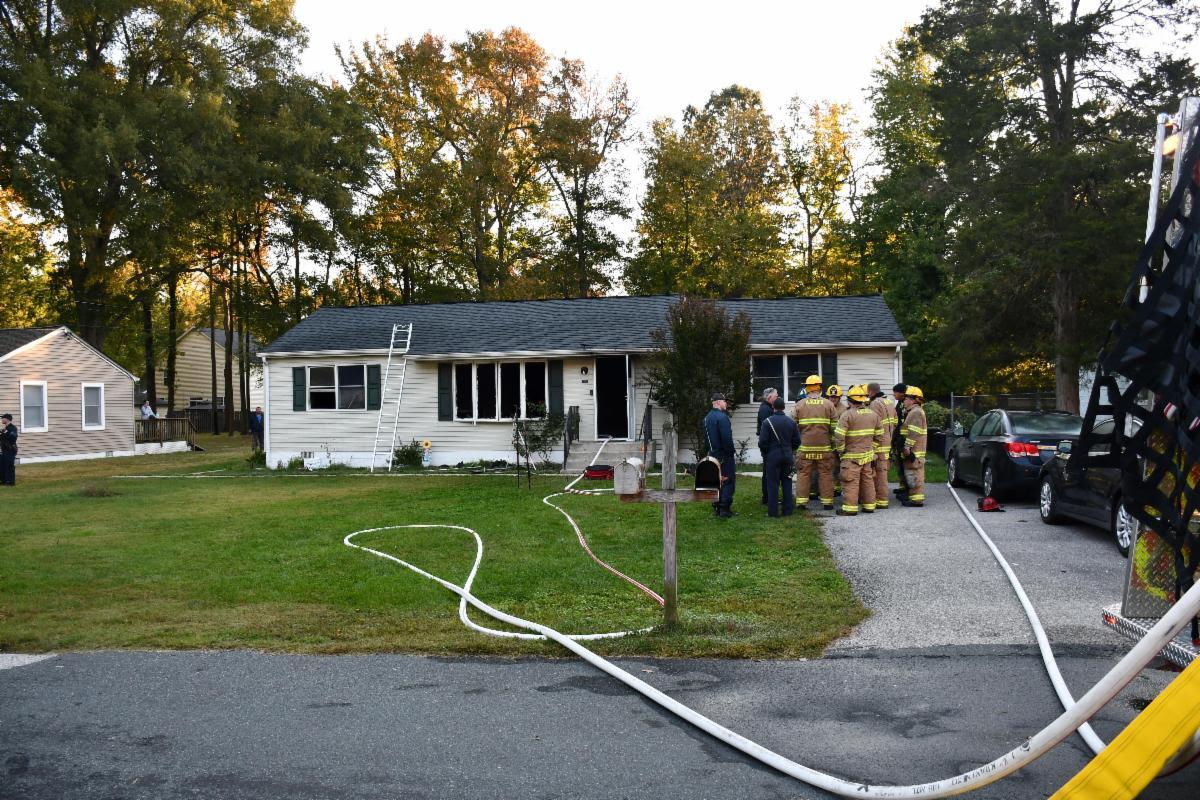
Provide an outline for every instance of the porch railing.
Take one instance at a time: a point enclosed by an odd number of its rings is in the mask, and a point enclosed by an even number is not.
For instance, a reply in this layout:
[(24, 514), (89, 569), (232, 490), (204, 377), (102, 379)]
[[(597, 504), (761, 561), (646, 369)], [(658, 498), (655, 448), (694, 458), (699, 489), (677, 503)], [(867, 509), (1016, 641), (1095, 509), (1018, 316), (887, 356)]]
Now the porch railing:
[(187, 417), (170, 417), (164, 418), (135, 420), (135, 442), (140, 444), (145, 443), (160, 443), (178, 441), (185, 441), (190, 449), (195, 447), (195, 430), (190, 421)]

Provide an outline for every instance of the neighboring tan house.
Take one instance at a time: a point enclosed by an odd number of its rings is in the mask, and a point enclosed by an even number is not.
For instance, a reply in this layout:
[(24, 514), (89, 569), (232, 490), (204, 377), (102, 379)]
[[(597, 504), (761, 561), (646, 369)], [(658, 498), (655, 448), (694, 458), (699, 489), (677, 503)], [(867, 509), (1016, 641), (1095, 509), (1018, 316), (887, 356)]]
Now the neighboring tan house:
[(0, 413), (11, 413), (19, 430), (18, 463), (133, 455), (140, 450), (135, 443), (134, 376), (63, 326), (0, 330)]
[[(673, 295), (396, 306), (323, 307), (258, 353), (265, 364), (267, 464), (276, 468), (298, 457), (310, 462), (370, 466), (378, 430), (380, 443), (374, 464), (385, 465), (396, 419), (396, 443), (430, 440), (433, 464), (454, 464), (462, 461), (512, 459), (512, 419), (541, 404), (556, 412), (579, 409), (579, 441), (571, 446), (569, 465), (591, 457), (604, 439), (635, 441), (649, 411), (651, 429), (657, 439), (668, 414), (650, 402), (647, 376), (653, 329), (664, 327)], [(756, 394), (767, 386), (779, 387), (791, 401), (803, 393), (803, 380), (813, 372), (842, 385), (876, 381), (888, 387), (902, 379), (902, 349), (907, 343), (881, 295), (721, 301), (728, 313), (747, 312), (753, 326), (750, 340), (754, 377), (733, 417), (735, 440), (752, 440), (745, 455), (757, 461)], [(387, 362), (393, 325), (413, 325), (398, 413), (400, 355)], [(615, 461), (635, 446), (615, 444), (604, 450), (604, 461)]]
[[(223, 403), (225, 388), (225, 353), (226, 331), (220, 328), (195, 327), (177, 339), (176, 351), (175, 408), (180, 409), (187, 407), (191, 401), (209, 402), (212, 397), (212, 343), (215, 343), (218, 406)], [(249, 410), (264, 404), (262, 372), (256, 354), (258, 343), (250, 336), (249, 345), (251, 355), (250, 372)], [(240, 341), (238, 334), (234, 331), (231, 363), (233, 386), (233, 407), (236, 412), (241, 410), (241, 388), (239, 379)], [(156, 369), (158, 411), (165, 414), (168, 395), (164, 362)]]

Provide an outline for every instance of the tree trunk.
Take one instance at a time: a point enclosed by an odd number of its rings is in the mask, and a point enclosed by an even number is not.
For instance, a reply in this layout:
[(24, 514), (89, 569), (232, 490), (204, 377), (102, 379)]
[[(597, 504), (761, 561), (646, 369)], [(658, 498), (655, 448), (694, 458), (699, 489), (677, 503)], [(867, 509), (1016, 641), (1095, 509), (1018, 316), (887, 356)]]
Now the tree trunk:
[(302, 282), (299, 239), (298, 231), (294, 231), (293, 238), (294, 264), (294, 290), (295, 294), (294, 307), (294, 324), (298, 325), (302, 319)]
[(217, 399), (218, 385), (215, 335), (216, 311), (216, 300), (214, 284), (215, 280), (215, 259), (210, 256), (208, 268), (208, 304), (209, 308), (208, 321), (208, 333), (210, 344), (211, 389), (210, 396), (210, 410), (212, 433), (218, 433), (220, 422), (218, 411)]
[(158, 409), (156, 390), (156, 379), (153, 324), (153, 305), (151, 292), (145, 291), (141, 298), (143, 337), (144, 363), (143, 386), (145, 397), (153, 408)]
[(1079, 294), (1072, 269), (1060, 267), (1056, 275), (1053, 297), (1053, 306), (1055, 310), (1055, 375), (1057, 408), (1075, 414), (1079, 414), (1079, 334), (1078, 330)]
[[(224, 316), (223, 323), (225, 336), (224, 351), (224, 387), (225, 423), (227, 435), (234, 434), (234, 400), (232, 375), (233, 337), (234, 333), (231, 288), (231, 280), (227, 280), (223, 286), (224, 306)], [(227, 270), (227, 277), (231, 274)]]
[(167, 389), (167, 405), (168, 415), (175, 410), (176, 380), (177, 332), (178, 306), (177, 289), (179, 277), (178, 271), (173, 264), (169, 273), (167, 286), (168, 296), (168, 340), (165, 373), (165, 381)]
[(582, 197), (577, 187), (576, 192), (576, 210), (574, 223), (576, 262), (579, 297), (588, 297), (590, 288), (584, 245), (584, 232), (586, 208)]

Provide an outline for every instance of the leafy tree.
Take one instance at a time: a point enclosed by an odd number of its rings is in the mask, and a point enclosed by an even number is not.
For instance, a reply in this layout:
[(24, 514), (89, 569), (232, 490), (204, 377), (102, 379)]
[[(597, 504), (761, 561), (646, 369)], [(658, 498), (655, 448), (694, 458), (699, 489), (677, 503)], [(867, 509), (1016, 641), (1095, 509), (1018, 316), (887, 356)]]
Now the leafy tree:
[(629, 289), (642, 293), (681, 291), (707, 296), (774, 296), (792, 291), (786, 276), (787, 259), (780, 208), (784, 179), (776, 152), (772, 123), (757, 92), (734, 85), (711, 96), (703, 109), (687, 108), (679, 131), (669, 119), (654, 123), (646, 156), (647, 191), (638, 228), (637, 254), (627, 268), (625, 279)]
[(1085, 8), (1078, 1), (1016, 0), (998, 4), (981, 0), (943, 0), (924, 15), (904, 46), (909, 54), (928, 56), (931, 71), (921, 104), (928, 106), (940, 173), (942, 210), (952, 219), (946, 255), (951, 287), (943, 314), (957, 320), (987, 320), (987, 324), (955, 325), (943, 340), (949, 356), (966, 375), (1034, 357), (1053, 362), (1058, 405), (1077, 411), (1079, 367), (1085, 356), (1094, 352), (1110, 320), (1141, 241), (1148, 145), (1155, 111), (1174, 105), (1180, 93), (1196, 85), (1195, 69), (1187, 60), (1149, 52), (1138, 44), (1152, 40), (1172, 51), (1171, 45), (1192, 35), (1200, 15), (1196, 5), (1163, 0), (1106, 0)]
[(57, 305), (61, 300), (50, 281), (51, 257), (42, 243), (43, 232), (40, 226), (30, 220), (10, 191), (0, 188), (0, 287), (0, 327), (26, 327), (57, 322)]
[(685, 295), (668, 308), (666, 326), (651, 332), (655, 350), (648, 376), (652, 399), (670, 412), (682, 440), (687, 436), (699, 458), (708, 452), (702, 420), (711, 407), (711, 394), (719, 391), (727, 395), (730, 414), (749, 395), (751, 383), (749, 344), (751, 323), (744, 311), (732, 316), (716, 301)]
[(563, 214), (552, 223), (557, 247), (553, 257), (563, 296), (587, 296), (603, 292), (611, 287), (611, 278), (603, 269), (615, 263), (622, 253), (619, 237), (602, 224), (608, 219), (629, 219), (629, 210), (622, 197), (628, 186), (615, 166), (614, 151), (627, 140), (629, 124), (634, 108), (626, 85), (619, 77), (604, 88), (587, 78), (581, 61), (563, 59), (550, 81), (548, 105), (538, 140), (543, 162)]
[(797, 278), (800, 288), (807, 294), (844, 294), (866, 290), (870, 282), (861, 270), (859, 254), (850, 249), (849, 226), (859, 211), (862, 162), (856, 157), (857, 141), (852, 131), (855, 124), (846, 105), (833, 103), (802, 103), (797, 98), (789, 107), (789, 126), (780, 135), (786, 174), (797, 204), (795, 242), (799, 262)]
[(63, 248), (55, 269), (71, 293), (74, 326), (83, 338), (100, 348), (112, 323), (130, 312), (137, 298), (129, 288), (145, 284), (132, 274), (139, 267), (124, 228), (132, 211), (157, 189), (155, 177), (196, 168), (194, 148), (178, 146), (193, 141), (203, 147), (201, 132), (198, 122), (218, 113), (227, 83), (257, 67), (285, 62), (299, 37), (287, 0), (230, 0), (220, 3), (185, 0), (84, 4), (19, 0), (0, 5), (0, 129), (0, 182), (13, 187), (30, 210), (59, 230)]

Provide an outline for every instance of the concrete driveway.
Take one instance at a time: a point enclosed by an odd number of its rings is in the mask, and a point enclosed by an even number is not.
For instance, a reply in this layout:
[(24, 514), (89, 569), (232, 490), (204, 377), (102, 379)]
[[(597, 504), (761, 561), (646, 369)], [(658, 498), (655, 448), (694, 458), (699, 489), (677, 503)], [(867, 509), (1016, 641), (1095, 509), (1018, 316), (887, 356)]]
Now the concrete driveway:
[[(752, 762), (576, 660), (443, 659), (405, 656), (306, 657), (237, 652), (68, 654), (0, 672), (0, 798), (445, 798), (817, 798), (828, 796)], [(829, 519), (829, 544), (874, 615), (820, 660), (783, 662), (624, 660), (626, 669), (720, 722), (803, 764), (866, 782), (909, 783), (951, 776), (1013, 749), (1060, 713), (1021, 613), (999, 571), (943, 487), (930, 487), (930, 505), (922, 510), (896, 508), (860, 519)], [(1041, 612), (1068, 682), (1079, 695), (1113, 665), (1128, 644), (1100, 627), (1099, 608), (1119, 595), (1122, 560), (1102, 533), (1075, 526), (1044, 527), (1031, 504), (1013, 504), (1005, 514), (982, 515), (981, 521), (1007, 554)], [(1009, 800), (1047, 797), (1089, 761), (1083, 742), (1074, 736), (1033, 766), (972, 796)], [(1150, 669), (1093, 721), (1099, 736), (1109, 740), (1174, 676)], [(1196, 800), (1200, 774), (1195, 766), (1152, 787), (1142, 796), (1159, 800)]]

